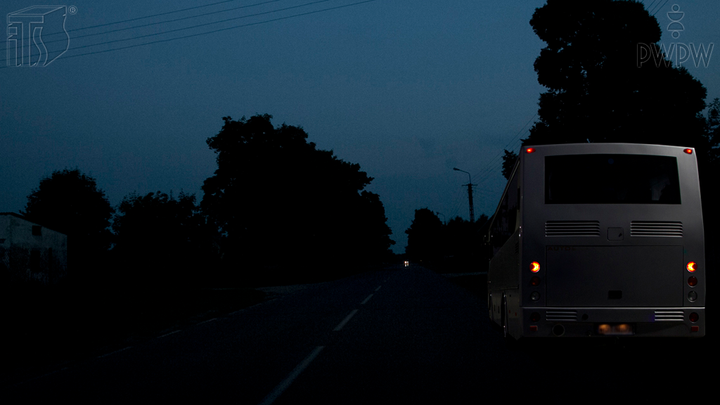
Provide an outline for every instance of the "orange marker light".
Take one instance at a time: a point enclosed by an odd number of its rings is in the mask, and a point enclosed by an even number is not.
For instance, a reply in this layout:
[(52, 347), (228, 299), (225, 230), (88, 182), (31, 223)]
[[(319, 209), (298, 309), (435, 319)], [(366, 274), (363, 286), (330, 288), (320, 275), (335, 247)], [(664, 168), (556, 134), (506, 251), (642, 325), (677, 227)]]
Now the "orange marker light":
[(684, 149), (684, 152), (687, 154), (692, 154), (693, 152), (693, 150), (689, 148), (685, 148), (687, 149)]
[(602, 335), (604, 335), (610, 332), (611, 332), (612, 329), (610, 325), (606, 324), (602, 324), (598, 326), (598, 333)]
[(540, 270), (540, 264), (537, 262), (533, 262), (530, 264), (530, 268), (533, 273), (538, 273)]
[(692, 273), (693, 272), (695, 272), (697, 268), (697, 264), (696, 263), (691, 261), (687, 265), (687, 270)]
[(536, 150), (533, 148), (527, 148), (526, 151), (526, 153), (530, 154), (531, 153), (532, 153)]

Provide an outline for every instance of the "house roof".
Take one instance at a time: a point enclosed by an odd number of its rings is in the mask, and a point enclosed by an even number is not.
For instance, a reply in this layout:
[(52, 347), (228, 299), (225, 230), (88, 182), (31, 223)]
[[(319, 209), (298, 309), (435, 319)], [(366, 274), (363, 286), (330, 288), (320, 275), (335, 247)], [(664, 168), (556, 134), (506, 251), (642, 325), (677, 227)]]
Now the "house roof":
[(7, 215), (12, 216), (25, 220), (29, 222), (33, 222), (28, 220), (28, 219), (21, 215), (17, 213), (11, 212), (0, 212), (0, 215)]
[(61, 234), (66, 235), (65, 233), (57, 231), (53, 229), (37, 223), (28, 219), (22, 215), (17, 213), (11, 212), (0, 212), (0, 216), (12, 216), (23, 220), (36, 225), (42, 226), (42, 227)]

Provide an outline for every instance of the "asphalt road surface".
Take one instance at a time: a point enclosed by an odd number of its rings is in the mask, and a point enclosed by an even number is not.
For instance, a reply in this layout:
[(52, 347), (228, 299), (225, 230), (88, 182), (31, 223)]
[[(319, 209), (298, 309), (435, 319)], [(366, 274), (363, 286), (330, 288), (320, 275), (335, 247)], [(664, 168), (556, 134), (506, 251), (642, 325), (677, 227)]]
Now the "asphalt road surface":
[(413, 267), (367, 273), (340, 280), (311, 286), (231, 314), (169, 333), (135, 346), (130, 346), (35, 377), (2, 389), (2, 403), (86, 403), (107, 404), (174, 403), (223, 404), (448, 404), (531, 401), (536, 402), (615, 402), (633, 399), (650, 400), (676, 394), (688, 400), (700, 399), (710, 386), (709, 368), (715, 370), (717, 355), (707, 353), (707, 338), (691, 341), (638, 341), (633, 345), (561, 340), (519, 347), (507, 344), (488, 321), (486, 303), (481, 294), (475, 294), (424, 268)]

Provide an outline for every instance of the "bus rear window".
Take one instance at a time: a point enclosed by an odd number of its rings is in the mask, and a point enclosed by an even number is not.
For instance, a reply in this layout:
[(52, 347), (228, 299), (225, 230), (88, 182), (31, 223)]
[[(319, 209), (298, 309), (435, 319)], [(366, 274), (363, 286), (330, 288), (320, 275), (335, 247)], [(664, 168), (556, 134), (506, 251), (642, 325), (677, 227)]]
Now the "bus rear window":
[(585, 154), (581, 155), (545, 156), (545, 204), (681, 204), (677, 161), (675, 157), (663, 156), (618, 154)]

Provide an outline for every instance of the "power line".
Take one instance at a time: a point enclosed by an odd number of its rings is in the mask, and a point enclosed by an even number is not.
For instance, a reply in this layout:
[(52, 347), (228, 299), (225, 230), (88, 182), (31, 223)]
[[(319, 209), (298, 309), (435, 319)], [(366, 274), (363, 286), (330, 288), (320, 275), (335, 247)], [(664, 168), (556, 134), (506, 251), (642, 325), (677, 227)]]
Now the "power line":
[[(217, 21), (210, 22), (171, 30), (157, 33), (148, 34), (130, 38), (108, 41), (101, 43), (82, 46), (73, 49), (80, 49), (97, 46), (146, 38), (173, 33), (201, 27), (213, 25), (236, 20), (260, 16), (309, 6), (330, 1), (332, 0), (318, 0), (311, 2), (279, 9), (275, 10), (240, 16)], [(235, 28), (237, 27), (231, 27), (199, 34), (191, 35), (192, 36), (201, 35)], [(172, 40), (186, 38), (191, 36), (183, 37), (173, 38), (169, 40)], [(147, 44), (155, 43), (154, 41)], [(161, 43), (165, 41), (157, 41)]]
[[(226, 0), (217, 2), (198, 6), (161, 13), (140, 17), (133, 18), (114, 22), (78, 28), (68, 32), (75, 32), (90, 29), (114, 25), (129, 22), (137, 21), (150, 18), (159, 17), (172, 14), (203, 8), (214, 6), (220, 4), (228, 3), (237, 1), (239, 0)], [(257, 3), (226, 10), (227, 11), (240, 8), (248, 8), (280, 1), (283, 0), (270, 0), (259, 3)]]
[[(649, 5), (645, 5), (646, 10), (648, 10), (648, 13), (650, 9), (657, 0), (652, 0), (652, 1)], [(644, 2), (643, 3), (644, 5)]]
[[(495, 173), (497, 173), (498, 169), (502, 170), (502, 166), (496, 167), (501, 160), (505, 150), (507, 150), (510, 145), (514, 145), (510, 150), (518, 149), (522, 142), (520, 138), (524, 134), (529, 131), (527, 128), (530, 123), (534, 121), (537, 116), (536, 112), (523, 126), (509, 142), (503, 147), (503, 151), (497, 155), (487, 164), (485, 168), (480, 170), (475, 176), (481, 175), (480, 180), (476, 180), (478, 187), (474, 190), (469, 187), (468, 193), (477, 192), (479, 188), (481, 194), (486, 196), (489, 194), (485, 189), (480, 187), (480, 185), (491, 177)], [(455, 207), (453, 211), (453, 215), (458, 212), (460, 203), (456, 193), (456, 198)]]
[[(535, 113), (523, 126), (513, 138), (503, 147), (503, 151), (507, 149), (510, 144), (514, 144), (520, 137), (525, 132), (528, 125), (537, 117), (537, 113)], [(497, 155), (495, 159), (500, 158), (501, 158), (503, 154), (502, 152), (498, 155)]]
[[(85, 56), (122, 50), (183, 39), (206, 35), (219, 32), (259, 25), (300, 17), (330, 11), (351, 7), (376, 1), (377, 0), (365, 0), (352, 3), (310, 11), (272, 19), (217, 29), (200, 33), (192, 34), (171, 38), (152, 41), (144, 43), (125, 46), (117, 48), (64, 56), (63, 59)], [(110, 41), (89, 45), (73, 49), (78, 49), (144, 38), (210, 25), (239, 19), (280, 12), (325, 2), (333, 0), (320, 0), (317, 1), (270, 11), (237, 17), (224, 20), (187, 27), (160, 33), (149, 34), (137, 37), (119, 40)], [(8, 67), (0, 65), (0, 68)]]
[[(486, 169), (483, 173), (478, 181), (478, 185), (487, 180), (492, 176), (498, 173), (502, 173), (502, 157), (504, 156), (504, 152), (502, 155), (497, 155), (491, 162), (491, 166)], [(511, 151), (515, 150), (519, 150), (520, 143), (518, 143), (516, 147), (509, 149)]]
[[(193, 15), (164, 21), (154, 22), (142, 25), (139, 25), (77, 36), (73, 35), (71, 38), (75, 40), (94, 36), (111, 34), (118, 32), (176, 22), (221, 13), (264, 5), (283, 0), (270, 0), (264, 2), (241, 6), (231, 8), (197, 15)], [(208, 7), (220, 4), (237, 1), (238, 0), (226, 0), (224, 1), (162, 13), (119, 21), (74, 29), (66, 31), (68, 35), (73, 33), (90, 29), (104, 27), (151, 18), (184, 12), (185, 11)], [(51, 41), (47, 41), (46, 37), (57, 35), (66, 34), (63, 32), (56, 32), (43, 37), (43, 42), (45, 45), (56, 42), (63, 42), (67, 40), (65, 38)], [(111, 43), (111, 41), (88, 46), (93, 46)], [(131, 38), (126, 40), (136, 39), (142, 37)], [(160, 35), (168, 32), (164, 32), (154, 35)], [(283, 11), (283, 8), (276, 11)], [(249, 15), (248, 17), (257, 15)]]
[[(530, 131), (526, 129), (531, 122), (534, 121), (537, 116), (536, 112), (525, 124), (511, 140), (503, 147), (503, 151), (497, 155), (488, 163), (484, 169), (482, 169), (476, 173), (475, 177), (480, 177), (480, 180), (478, 180), (478, 184), (481, 184), (481, 182), (486, 180), (496, 169), (495, 165), (496, 165), (498, 160), (501, 160), (504, 154), (504, 150), (508, 149), (511, 144), (514, 145), (518, 142), (520, 138), (524, 133)], [(514, 150), (515, 148), (509, 149)]]
[[(665, 0), (661, 5), (659, 1), (658, 4), (658, 6), (654, 8), (654, 11), (649, 11), (650, 14), (651, 12), (654, 17), (669, 1), (670, 0)], [(659, 0), (661, 1), (663, 0)]]
[(663, 2), (663, 4), (659, 9), (658, 11), (661, 11), (659, 10), (665, 7), (665, 6), (669, 1), (670, 0), (666, 0), (664, 4)]

